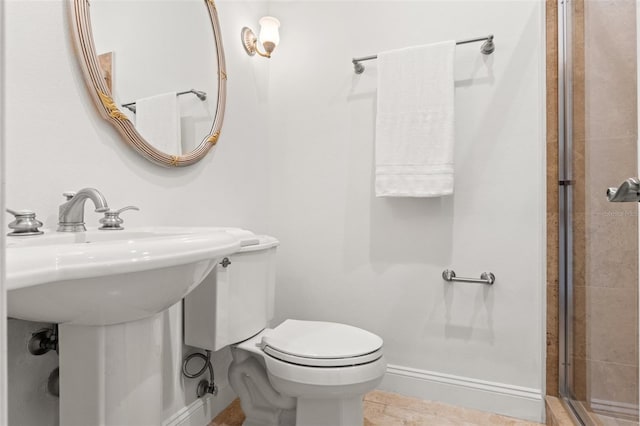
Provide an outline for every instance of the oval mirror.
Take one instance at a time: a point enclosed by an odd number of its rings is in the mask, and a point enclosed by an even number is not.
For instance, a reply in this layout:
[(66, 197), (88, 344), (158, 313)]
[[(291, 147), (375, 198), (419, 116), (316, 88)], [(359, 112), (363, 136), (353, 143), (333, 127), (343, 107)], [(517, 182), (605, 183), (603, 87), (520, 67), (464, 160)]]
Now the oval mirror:
[(122, 134), (126, 142), (148, 159), (163, 166), (174, 167), (190, 165), (203, 158), (218, 141), (223, 120), (226, 97), (226, 82), (225, 61), (216, 7), (213, 0), (71, 0), (72, 21), (79, 58), (90, 92), (102, 116)]

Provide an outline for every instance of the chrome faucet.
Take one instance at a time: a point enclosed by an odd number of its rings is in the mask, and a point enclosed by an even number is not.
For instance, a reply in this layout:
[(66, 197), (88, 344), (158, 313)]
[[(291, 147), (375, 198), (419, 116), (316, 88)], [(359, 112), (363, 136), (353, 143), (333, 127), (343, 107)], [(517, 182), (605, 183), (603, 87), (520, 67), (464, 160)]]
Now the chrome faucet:
[(58, 232), (81, 232), (86, 231), (84, 220), (84, 207), (87, 199), (91, 199), (95, 206), (95, 211), (100, 213), (108, 211), (109, 209), (106, 199), (97, 189), (91, 188), (84, 188), (76, 193), (68, 192), (63, 194), (68, 200), (59, 207), (59, 213)]

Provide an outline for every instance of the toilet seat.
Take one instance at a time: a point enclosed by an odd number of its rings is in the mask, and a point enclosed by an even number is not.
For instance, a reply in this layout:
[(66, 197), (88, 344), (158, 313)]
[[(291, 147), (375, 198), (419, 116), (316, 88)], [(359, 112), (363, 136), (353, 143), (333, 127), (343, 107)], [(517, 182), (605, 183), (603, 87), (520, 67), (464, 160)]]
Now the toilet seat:
[(332, 367), (310, 366), (281, 360), (266, 353), (262, 346), (262, 338), (270, 333), (273, 329), (266, 329), (256, 335), (234, 346), (235, 353), (242, 352), (253, 354), (263, 360), (270, 380), (282, 380), (316, 386), (351, 386), (377, 380), (383, 376), (386, 370), (386, 361), (382, 349), (379, 352), (380, 357), (371, 362), (357, 365), (337, 366)]
[(343, 324), (328, 322), (292, 320), (285, 320), (282, 324), (267, 332), (262, 337), (260, 345), (265, 354), (282, 361), (297, 365), (315, 367), (343, 367), (360, 365), (375, 361), (382, 356), (382, 340), (379, 336), (359, 328)]

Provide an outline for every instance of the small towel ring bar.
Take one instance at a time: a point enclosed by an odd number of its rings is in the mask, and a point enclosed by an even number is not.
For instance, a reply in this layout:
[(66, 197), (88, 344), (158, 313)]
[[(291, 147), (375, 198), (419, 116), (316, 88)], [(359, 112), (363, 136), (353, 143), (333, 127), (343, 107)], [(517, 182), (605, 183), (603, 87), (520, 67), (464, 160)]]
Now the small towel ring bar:
[(489, 285), (493, 285), (495, 281), (495, 275), (490, 272), (484, 272), (481, 274), (479, 279), (473, 278), (466, 278), (460, 277), (458, 278), (453, 270), (445, 270), (442, 274), (443, 280), (450, 282), (461, 282), (480, 283)]
[[(493, 35), (489, 35), (486, 37), (482, 37), (471, 39), (456, 41), (456, 45), (458, 45), (484, 41), (480, 48), (481, 53), (488, 55), (495, 51), (495, 45), (493, 41), (494, 37)], [(371, 55), (367, 56), (358, 58), (353, 58), (352, 62), (354, 66), (354, 70), (356, 74), (363, 74), (365, 67), (359, 62), (377, 59), (378, 55)]]

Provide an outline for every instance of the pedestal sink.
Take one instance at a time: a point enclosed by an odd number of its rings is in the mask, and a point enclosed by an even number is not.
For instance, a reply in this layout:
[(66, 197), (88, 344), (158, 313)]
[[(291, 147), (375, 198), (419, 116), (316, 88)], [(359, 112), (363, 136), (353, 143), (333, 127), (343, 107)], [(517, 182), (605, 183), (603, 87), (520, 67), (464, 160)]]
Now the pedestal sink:
[(157, 314), (178, 302), (205, 278), (223, 257), (236, 252), (242, 244), (250, 243), (250, 233), (233, 228), (183, 228), (160, 227), (105, 231), (92, 230), (75, 233), (60, 233), (49, 231), (40, 236), (7, 238), (7, 294), (9, 316), (21, 319), (59, 324), (60, 384), (60, 424), (65, 426), (112, 425), (159, 425), (162, 421), (162, 331)]

